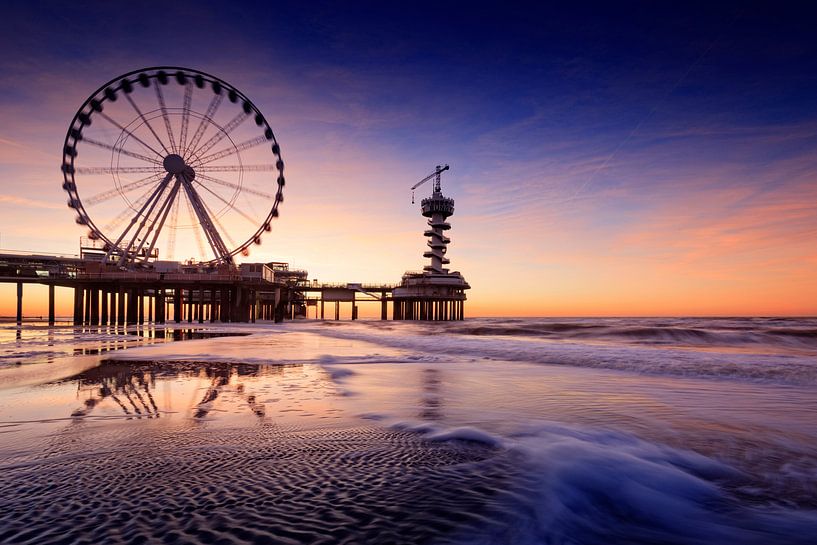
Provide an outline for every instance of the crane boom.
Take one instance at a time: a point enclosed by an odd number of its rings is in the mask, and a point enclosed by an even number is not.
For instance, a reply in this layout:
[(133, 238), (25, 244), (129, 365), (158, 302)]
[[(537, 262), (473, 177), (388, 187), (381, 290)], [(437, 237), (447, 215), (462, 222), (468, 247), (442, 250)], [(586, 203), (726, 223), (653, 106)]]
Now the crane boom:
[(447, 164), (443, 166), (437, 165), (434, 172), (430, 174), (411, 187), (412, 195), (412, 203), (414, 203), (414, 190), (431, 179), (435, 179), (434, 190), (435, 193), (439, 193), (441, 189), (440, 184), (440, 179), (441, 173), (449, 169), (449, 165)]
[(439, 176), (443, 171), (449, 170), (449, 165), (441, 166), (437, 166), (435, 171), (421, 180), (413, 186), (412, 186), (411, 190), (415, 189), (424, 183), (434, 178)]

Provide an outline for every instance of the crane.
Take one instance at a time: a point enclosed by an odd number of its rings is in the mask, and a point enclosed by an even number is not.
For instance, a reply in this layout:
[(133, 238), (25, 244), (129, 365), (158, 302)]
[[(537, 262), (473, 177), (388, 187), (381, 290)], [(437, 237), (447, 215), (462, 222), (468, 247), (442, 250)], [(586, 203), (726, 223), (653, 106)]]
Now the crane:
[(449, 169), (449, 165), (447, 164), (443, 166), (437, 165), (434, 172), (427, 176), (411, 187), (412, 195), (412, 204), (414, 204), (414, 190), (418, 187), (431, 179), (435, 179), (434, 188), (434, 193), (440, 193), (441, 189), (441, 173)]

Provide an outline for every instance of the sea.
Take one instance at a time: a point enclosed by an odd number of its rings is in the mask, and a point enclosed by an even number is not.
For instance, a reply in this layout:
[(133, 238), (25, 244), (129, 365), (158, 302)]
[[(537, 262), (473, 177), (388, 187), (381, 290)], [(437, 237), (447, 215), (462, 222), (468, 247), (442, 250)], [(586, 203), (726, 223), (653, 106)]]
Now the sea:
[(817, 544), (817, 318), (477, 318), (454, 322), (336, 321), (301, 320), (279, 324), (180, 324), (126, 328), (75, 328), (69, 324), (0, 324), (0, 543), (463, 544)]

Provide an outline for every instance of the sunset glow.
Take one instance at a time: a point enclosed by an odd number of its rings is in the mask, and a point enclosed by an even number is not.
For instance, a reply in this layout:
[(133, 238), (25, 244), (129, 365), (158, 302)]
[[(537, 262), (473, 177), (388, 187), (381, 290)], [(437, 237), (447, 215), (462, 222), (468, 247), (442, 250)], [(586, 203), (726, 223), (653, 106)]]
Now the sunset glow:
[[(403, 272), (422, 268), (425, 224), (407, 189), (437, 164), (451, 164), (443, 189), (456, 200), (449, 258), (470, 282), (468, 316), (659, 315), (811, 315), (817, 312), (817, 136), (814, 40), (804, 40), (808, 18), (762, 9), (672, 13), (672, 9), (645, 4), (635, 13), (608, 13), (605, 25), (584, 20), (579, 10), (548, 14), (520, 10), (500, 14), (446, 9), (432, 17), (386, 12), (329, 14), (320, 25), (304, 13), (259, 6), (250, 13), (238, 7), (218, 13), (162, 5), (167, 17), (141, 21), (138, 7), (118, 6), (130, 14), (110, 20), (103, 16), (42, 19), (37, 9), (17, 4), (15, 27), (4, 33), (0, 101), (0, 248), (75, 255), (83, 230), (74, 223), (61, 186), (61, 147), (70, 120), (87, 95), (110, 77), (145, 65), (178, 64), (221, 75), (251, 97), (276, 131), (287, 166), (286, 200), (272, 231), (246, 261), (285, 261), (325, 282), (398, 282)], [(45, 288), (26, 286), (25, 315), (45, 314)], [(0, 316), (14, 315), (14, 284), (0, 285)], [(58, 291), (57, 314), (70, 314), (71, 297)], [(495, 16), (515, 31), (497, 39)], [(378, 316), (377, 304), (361, 304), (361, 316)], [(198, 27), (230, 41), (201, 40)], [(179, 29), (170, 23), (182, 17), (189, 22)], [(169, 48), (159, 36), (174, 36)]]

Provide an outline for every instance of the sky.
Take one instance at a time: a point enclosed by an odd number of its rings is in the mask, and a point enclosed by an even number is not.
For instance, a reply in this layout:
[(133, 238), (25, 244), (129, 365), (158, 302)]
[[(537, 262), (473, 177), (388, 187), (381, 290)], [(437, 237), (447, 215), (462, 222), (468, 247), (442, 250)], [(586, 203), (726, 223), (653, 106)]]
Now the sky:
[[(220, 2), (9, 2), (3, 3), (0, 66), (0, 248), (75, 254), (84, 231), (75, 224), (62, 189), (61, 148), (71, 119), (86, 97), (106, 81), (131, 70), (158, 65), (185, 66), (220, 76), (250, 97), (274, 128), (287, 166), (286, 197), (272, 231), (245, 261), (284, 260), (325, 282), (397, 282), (404, 271), (422, 269), (425, 224), (408, 188), (442, 163), (452, 167), (443, 177), (443, 192), (456, 200), (448, 258), (470, 283), (468, 316), (817, 315), (817, 40), (813, 38), (817, 5), (805, 2), (426, 3)], [(13, 286), (2, 285), (0, 315), (13, 314)], [(40, 309), (44, 290), (32, 287), (26, 313)], [(67, 310), (70, 298), (62, 295), (57, 304)]]

